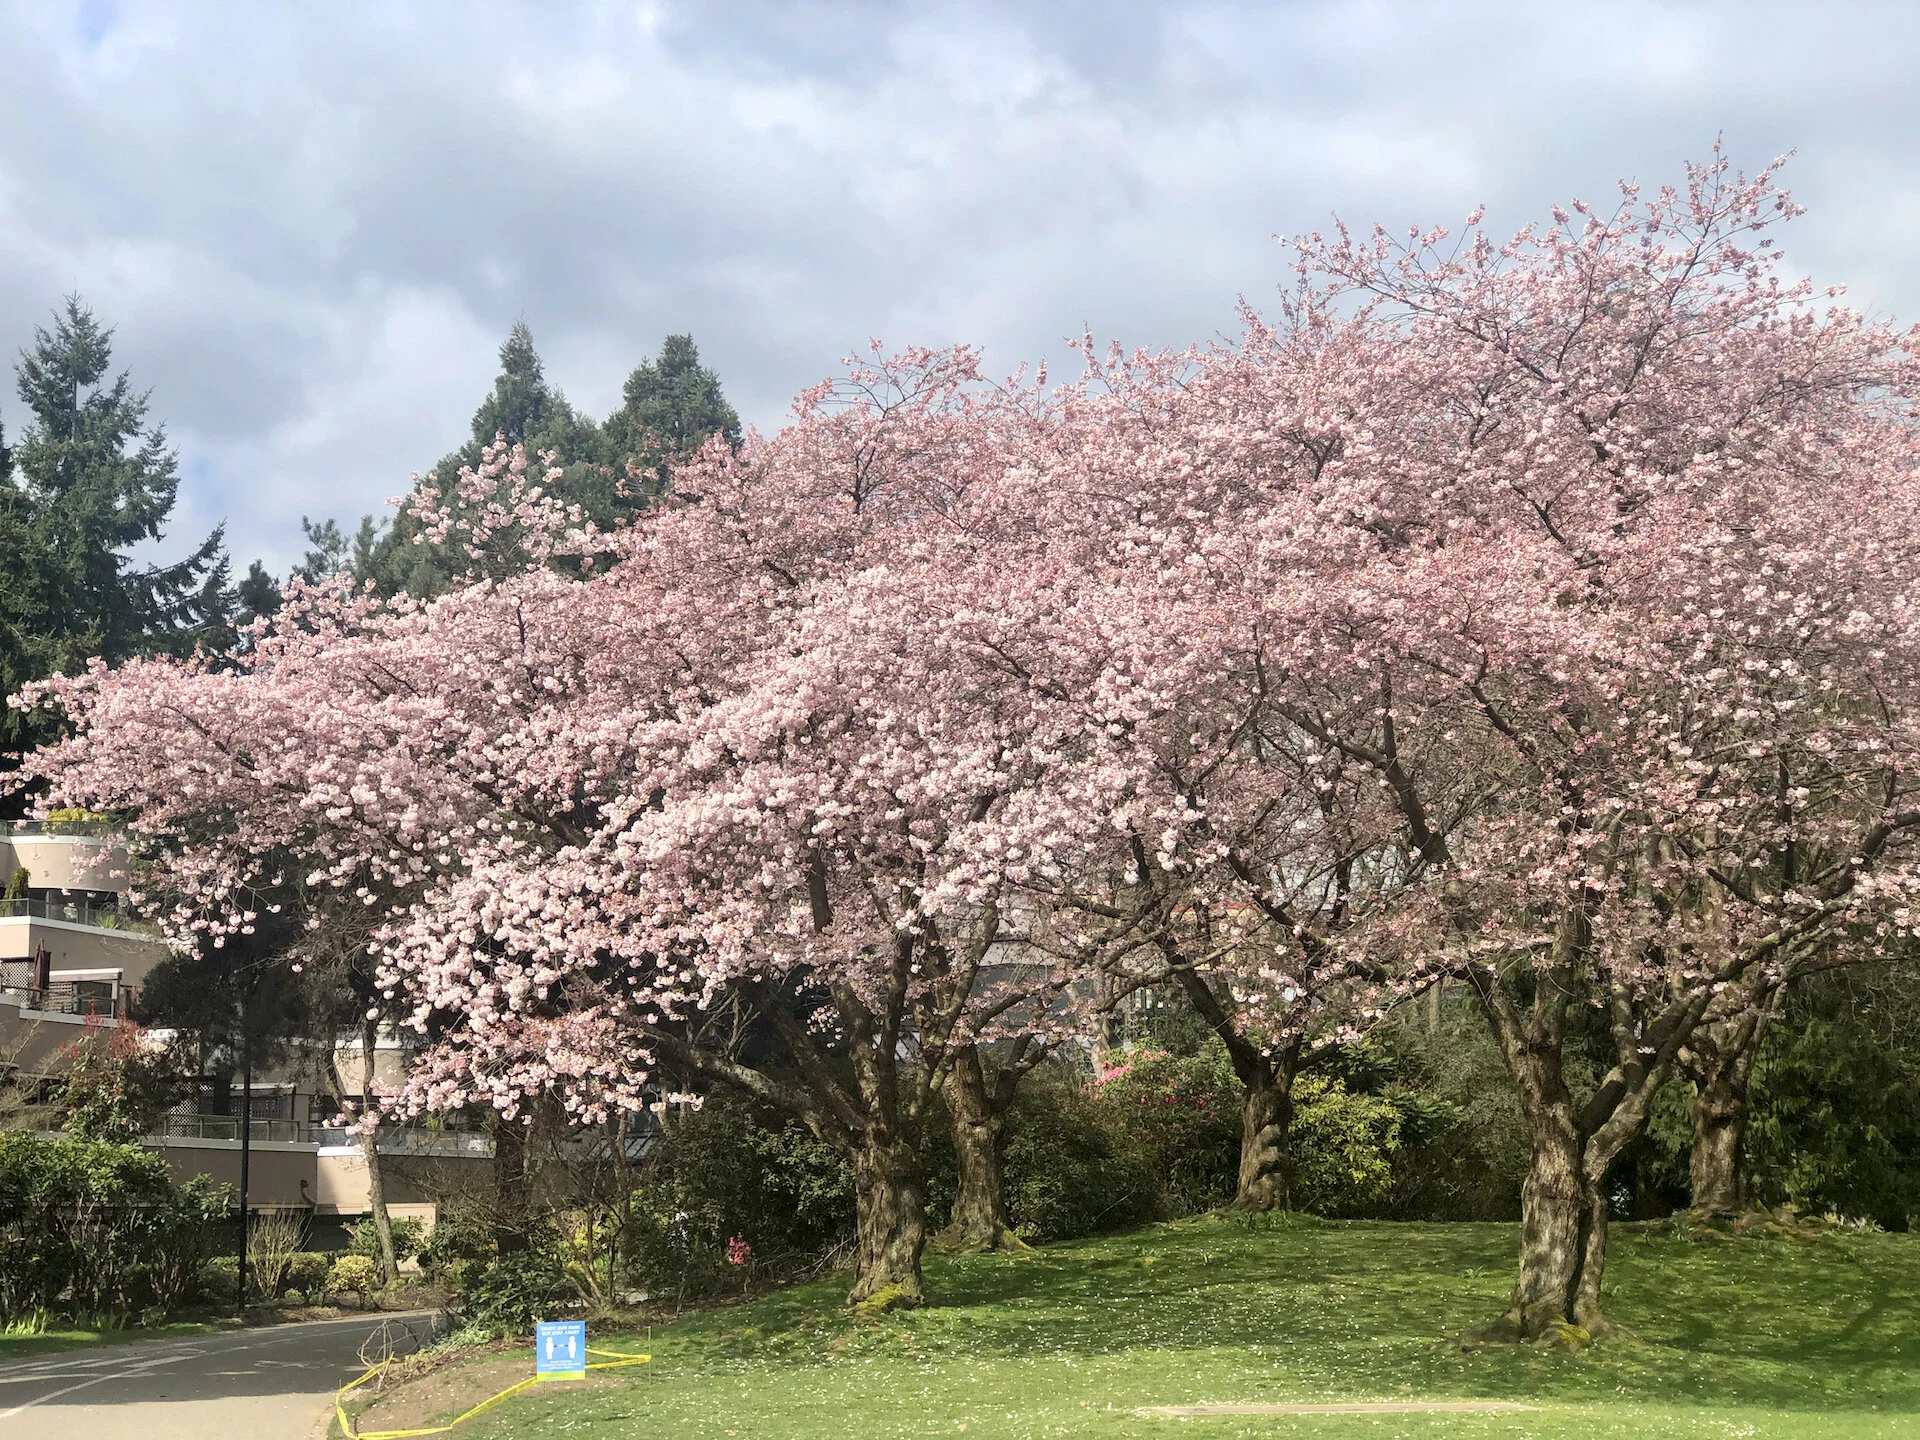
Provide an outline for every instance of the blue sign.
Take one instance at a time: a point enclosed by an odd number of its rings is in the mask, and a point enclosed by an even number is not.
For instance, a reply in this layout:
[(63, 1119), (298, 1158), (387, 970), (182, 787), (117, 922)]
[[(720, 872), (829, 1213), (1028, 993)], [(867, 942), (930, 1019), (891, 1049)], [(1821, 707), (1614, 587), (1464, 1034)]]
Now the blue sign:
[(585, 1379), (587, 1359), (586, 1325), (583, 1320), (552, 1322), (538, 1322), (536, 1329), (536, 1378), (540, 1380)]

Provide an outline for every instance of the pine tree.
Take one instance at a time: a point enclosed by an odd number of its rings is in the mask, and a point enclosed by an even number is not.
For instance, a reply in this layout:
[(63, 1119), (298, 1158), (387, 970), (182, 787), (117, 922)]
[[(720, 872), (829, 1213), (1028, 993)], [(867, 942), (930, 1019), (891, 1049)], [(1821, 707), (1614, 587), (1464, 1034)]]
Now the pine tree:
[(623, 388), (623, 404), (601, 426), (606, 460), (629, 478), (630, 503), (637, 506), (649, 503), (669, 489), (671, 465), (694, 454), (717, 432), (733, 447), (741, 442), (739, 415), (724, 397), (716, 372), (702, 365), (691, 335), (668, 335), (655, 362), (642, 362), (630, 375)]
[(248, 574), (239, 582), (235, 592), (239, 624), (250, 624), (254, 619), (273, 614), (279, 609), (282, 602), (281, 587), (258, 559), (250, 563)]
[[(479, 465), (485, 448), (499, 439), (524, 446), (531, 456), (550, 456), (559, 473), (550, 486), (557, 498), (580, 506), (586, 517), (603, 528), (654, 502), (670, 488), (671, 465), (690, 456), (717, 433), (736, 446), (742, 437), (738, 415), (722, 394), (718, 375), (702, 365), (690, 335), (668, 336), (657, 359), (638, 365), (625, 383), (622, 406), (601, 425), (578, 413), (548, 381), (527, 324), (517, 320), (499, 351), (500, 369), (492, 389), (473, 415), (467, 440), (432, 470), (443, 492), (450, 489), (462, 468)], [(403, 511), (384, 527), (366, 515), (350, 542), (332, 520), (308, 527), (310, 551), (301, 574), (333, 573), (350, 567), (357, 580), (372, 580), (384, 594), (403, 590), (424, 599), (438, 594), (467, 567), (466, 556), (413, 542), (418, 525)]]
[[(593, 421), (576, 413), (563, 394), (549, 385), (527, 324), (517, 320), (499, 350), (500, 370), (493, 388), (474, 413), (467, 442), (439, 462), (431, 472), (444, 492), (450, 490), (463, 467), (478, 467), (486, 447), (500, 440), (525, 447), (531, 456), (550, 455), (563, 473), (553, 490), (563, 498), (581, 504), (589, 516), (602, 525), (612, 521), (614, 484), (609, 470), (599, 462), (599, 435)], [(466, 568), (465, 556), (412, 542), (418, 527), (404, 510), (383, 528), (367, 515), (349, 543), (334, 525), (344, 555), (352, 553), (355, 578), (372, 579), (384, 594), (402, 590), (424, 599), (439, 593)]]
[(499, 353), (501, 369), (493, 391), (475, 413), (472, 423), (472, 442), (482, 446), (499, 436), (511, 444), (530, 444), (547, 433), (549, 424), (567, 404), (547, 386), (542, 365), (525, 321), (517, 319)]
[[(231, 616), (220, 527), (183, 559), (167, 565), (138, 565), (124, 552), (161, 537), (177, 500), (178, 460), (161, 425), (149, 422), (149, 395), (132, 390), (127, 373), (111, 374), (111, 333), (75, 295), (55, 311), (52, 329), (40, 328), (16, 366), (18, 390), (32, 417), (0, 475), (0, 546), (8, 558), (0, 588), (0, 693), (10, 693), (28, 680), (81, 665), (96, 655), (113, 664), (135, 654), (184, 650), (220, 632)], [(33, 722), (16, 710), (0, 714), (0, 751), (15, 752), (38, 738)]]

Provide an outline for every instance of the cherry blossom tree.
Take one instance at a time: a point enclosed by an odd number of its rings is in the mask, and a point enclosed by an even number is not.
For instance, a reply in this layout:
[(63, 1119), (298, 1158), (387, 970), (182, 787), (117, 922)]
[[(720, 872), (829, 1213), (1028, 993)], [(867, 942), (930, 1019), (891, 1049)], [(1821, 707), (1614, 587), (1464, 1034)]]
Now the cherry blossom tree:
[[(545, 495), (526, 456), (496, 451), (444, 501), (416, 498), (423, 534), (476, 558), (476, 576), (430, 605), (325, 587), (302, 593), (232, 666), (146, 661), (41, 686), (74, 730), (29, 765), (59, 800), (123, 811), (176, 878), (182, 930), (241, 931), (290, 886), (321, 919), (355, 912), (379, 967), (380, 1008), (428, 1037), (402, 1108), (555, 1106), (579, 1118), (657, 1102), (665, 1069), (731, 1085), (787, 1109), (850, 1156), (859, 1186), (858, 1302), (916, 1304), (926, 1227), (917, 1152), (934, 1096), (996, 1042), (1050, 1044), (1073, 1029), (1100, 973), (1182, 987), (1224, 1040), (1246, 1087), (1241, 1204), (1270, 1204), (1297, 1069), (1441, 974), (1472, 989), (1516, 1086), (1533, 1143), (1516, 1284), (1500, 1332), (1570, 1338), (1602, 1328), (1607, 1174), (1686, 1048), (1746, 987), (1778, 983), (1811, 956), (1868, 956), (1911, 930), (1920, 497), (1907, 337), (1777, 279), (1771, 228), (1796, 212), (1768, 174), (1744, 181), (1717, 157), (1676, 188), (1602, 214), (1577, 206), (1501, 245), (1480, 231), (1307, 239), (1277, 322), (1251, 317), (1241, 343), (1178, 355), (1096, 356), (1079, 383), (985, 385), (971, 351), (917, 351), (808, 392), (781, 433), (708, 448), (675, 473), (672, 499), (611, 534), (589, 533)], [(1572, 1073), (1566, 1044), (1584, 1008), (1612, 1037), (1612, 1063), (1589, 1089)], [(744, 1004), (778, 1044), (716, 1047), (708, 1016)]]
[[(1914, 875), (1913, 727), (1916, 474), (1907, 337), (1777, 280), (1769, 228), (1797, 212), (1767, 174), (1741, 181), (1720, 158), (1647, 201), (1630, 186), (1610, 216), (1580, 206), (1499, 246), (1478, 232), (1305, 241), (1285, 328), (1255, 333), (1224, 369), (1245, 383), (1240, 435), (1254, 435), (1308, 376), (1323, 401), (1313, 441), (1325, 464), (1298, 468), (1239, 553), (1271, 586), (1273, 616), (1296, 627), (1285, 665), (1268, 672), (1275, 711), (1353, 784), (1369, 786), (1397, 812), (1402, 850), (1421, 883), (1402, 886), (1391, 928), (1408, 954), (1442, 966), (1473, 988), (1519, 1092), (1535, 1150), (1523, 1197), (1521, 1270), (1503, 1327), (1523, 1337), (1601, 1327), (1608, 1166), (1645, 1123), (1648, 1102), (1716, 998), (1757, 970), (1780, 971), (1811, 951), (1905, 930)], [(1577, 1102), (1564, 1051), (1575, 1006), (1595, 1009), (1614, 1041), (1614, 1064)]]

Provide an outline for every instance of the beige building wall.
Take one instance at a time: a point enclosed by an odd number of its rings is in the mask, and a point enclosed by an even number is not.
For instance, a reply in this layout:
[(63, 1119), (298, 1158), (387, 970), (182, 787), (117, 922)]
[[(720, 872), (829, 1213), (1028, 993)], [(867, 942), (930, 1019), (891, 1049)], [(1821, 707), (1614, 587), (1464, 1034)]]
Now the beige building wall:
[(23, 916), (0, 916), (0, 960), (30, 960), (42, 944), (50, 954), (53, 979), (102, 978), (116, 973), (128, 987), (137, 988), (148, 973), (171, 953), (164, 941), (151, 935)]
[[(314, 1145), (254, 1140), (249, 1150), (249, 1203), (251, 1207), (312, 1206), (316, 1191), (317, 1149)], [(151, 1137), (141, 1143), (159, 1151), (176, 1183), (204, 1174), (233, 1187), (237, 1194), (239, 1186), (240, 1151), (237, 1142), (173, 1137)]]
[(124, 892), (128, 884), (127, 848), (121, 843), (102, 837), (15, 835), (0, 837), (0, 887), (4, 885), (17, 868), (27, 869), (33, 888)]
[(0, 1069), (17, 1069), (28, 1075), (43, 1075), (47, 1073), (55, 1056), (63, 1049), (83, 1036), (86, 1021), (78, 1016), (45, 1014), (24, 1009), (21, 1000), (0, 997)]
[[(370, 1191), (364, 1154), (356, 1147), (322, 1147), (318, 1153), (316, 1195), (317, 1213), (356, 1216), (368, 1214), (371, 1208)], [(429, 1219), (436, 1209), (435, 1197), (440, 1190), (427, 1188), (431, 1177), (407, 1158), (383, 1154), (383, 1174), (389, 1210), (392, 1215), (415, 1214)], [(490, 1173), (490, 1166), (483, 1162), (441, 1162), (460, 1164), (479, 1164), (483, 1173)]]

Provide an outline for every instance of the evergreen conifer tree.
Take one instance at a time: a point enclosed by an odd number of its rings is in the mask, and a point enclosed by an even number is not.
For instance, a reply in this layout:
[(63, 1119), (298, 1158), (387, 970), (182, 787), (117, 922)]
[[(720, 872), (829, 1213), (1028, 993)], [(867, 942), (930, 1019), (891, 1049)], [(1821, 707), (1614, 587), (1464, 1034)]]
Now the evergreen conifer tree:
[[(0, 547), (8, 561), (0, 570), (0, 695), (54, 671), (71, 670), (97, 655), (113, 664), (134, 654), (184, 650), (227, 631), (232, 610), (219, 527), (184, 558), (170, 564), (140, 565), (125, 552), (161, 537), (177, 500), (178, 460), (161, 424), (150, 422), (148, 395), (133, 390), (127, 373), (111, 374), (111, 333), (75, 295), (55, 310), (53, 328), (39, 328), (16, 366), (18, 390), (31, 415), (0, 475)], [(37, 739), (36, 720), (17, 711), (0, 711), (0, 752), (15, 752)]]
[(650, 503), (668, 489), (671, 465), (697, 452), (715, 432), (723, 435), (729, 445), (737, 446), (741, 439), (740, 417), (722, 393), (718, 376), (702, 364), (691, 335), (668, 335), (657, 360), (639, 364), (624, 383), (622, 404), (602, 426), (605, 459), (628, 478), (629, 503), (637, 507)]

